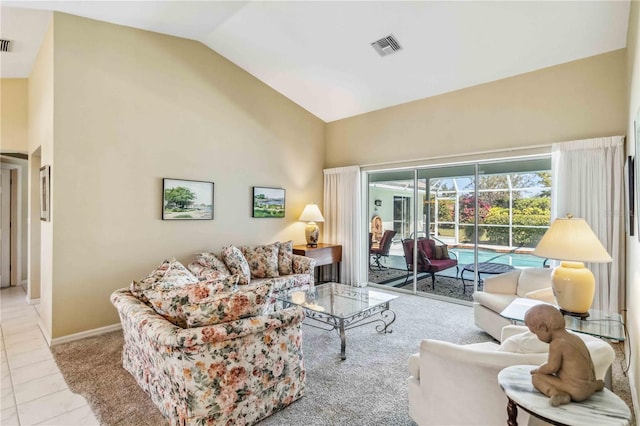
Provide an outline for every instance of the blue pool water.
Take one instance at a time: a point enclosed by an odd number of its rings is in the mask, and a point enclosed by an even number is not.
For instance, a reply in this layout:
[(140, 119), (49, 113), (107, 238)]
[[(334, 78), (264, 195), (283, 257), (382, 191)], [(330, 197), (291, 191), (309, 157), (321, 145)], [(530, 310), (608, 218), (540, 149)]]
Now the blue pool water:
[[(542, 267), (545, 259), (530, 254), (508, 253), (499, 253), (492, 251), (478, 251), (478, 262), (484, 262), (491, 260), (490, 262), (507, 264), (517, 268), (532, 267)], [(458, 256), (458, 265), (464, 265), (469, 264), (474, 262), (474, 251), (471, 249), (463, 249), (453, 248), (448, 251), (454, 253)]]

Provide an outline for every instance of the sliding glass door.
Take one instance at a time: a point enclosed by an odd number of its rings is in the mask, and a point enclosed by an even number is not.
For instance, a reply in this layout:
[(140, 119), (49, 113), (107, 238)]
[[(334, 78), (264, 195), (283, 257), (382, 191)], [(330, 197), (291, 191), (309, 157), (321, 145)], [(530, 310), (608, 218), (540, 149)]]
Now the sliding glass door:
[[(388, 253), (370, 255), (370, 261), (378, 259), (380, 263), (369, 267), (369, 283), (465, 301), (471, 301), (473, 292), (480, 287), (487, 276), (520, 268), (542, 266), (543, 260), (530, 254), (550, 224), (551, 171), (550, 157), (532, 159), (420, 168), (368, 173), (368, 217), (372, 254), (376, 249), (386, 229), (395, 233)], [(429, 259), (418, 259), (426, 254)]]
[[(369, 244), (370, 248), (368, 281), (391, 287), (413, 290), (412, 284), (407, 275), (407, 268), (402, 245), (402, 240), (412, 236), (416, 225), (414, 218), (414, 208), (416, 196), (414, 188), (415, 176), (414, 169), (371, 173), (368, 177), (368, 207), (366, 220), (369, 225)], [(382, 247), (385, 232), (392, 236), (391, 241), (388, 247)]]
[(472, 275), (461, 276), (464, 266), (475, 262), (476, 233), (476, 213), (475, 205), (476, 191), (476, 164), (417, 169), (417, 179), (425, 189), (423, 200), (423, 229), (429, 230), (423, 237), (428, 239), (432, 249), (429, 269), (436, 275), (431, 277), (429, 273), (415, 273), (414, 278), (416, 291), (447, 298), (471, 301), (474, 281)]

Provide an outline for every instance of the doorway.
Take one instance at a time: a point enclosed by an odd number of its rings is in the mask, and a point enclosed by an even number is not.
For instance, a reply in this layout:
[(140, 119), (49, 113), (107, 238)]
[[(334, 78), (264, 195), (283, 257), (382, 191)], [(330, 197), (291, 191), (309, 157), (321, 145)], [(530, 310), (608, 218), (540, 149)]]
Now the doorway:
[(393, 229), (396, 233), (396, 238), (403, 239), (409, 237), (411, 222), (411, 198), (406, 196), (393, 196)]
[(26, 188), (25, 180), (26, 166), (26, 161), (21, 158), (9, 157), (3, 154), (0, 163), (0, 196), (1, 200), (0, 211), (0, 287), (5, 287), (21, 285), (27, 278), (26, 266), (27, 251), (26, 232), (22, 228), (28, 222), (22, 215), (26, 210), (26, 199), (23, 193)]
[(11, 284), (11, 235), (11, 172), (9, 169), (1, 168), (0, 187), (1, 204), (0, 213), (0, 255), (1, 259), (0, 272), (0, 287), (9, 287)]

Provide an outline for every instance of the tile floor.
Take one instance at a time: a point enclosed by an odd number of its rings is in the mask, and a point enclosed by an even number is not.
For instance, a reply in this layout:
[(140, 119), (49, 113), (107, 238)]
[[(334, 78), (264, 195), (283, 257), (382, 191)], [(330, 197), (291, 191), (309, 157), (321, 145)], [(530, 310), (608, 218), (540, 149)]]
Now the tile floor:
[(21, 286), (0, 289), (0, 329), (1, 395), (0, 408), (1, 412), (0, 425), (6, 426), (15, 425), (53, 425), (60, 426), (83, 425), (99, 425), (84, 397), (73, 393), (69, 390), (60, 371), (38, 326), (38, 314), (35, 306), (26, 304), (26, 293)]

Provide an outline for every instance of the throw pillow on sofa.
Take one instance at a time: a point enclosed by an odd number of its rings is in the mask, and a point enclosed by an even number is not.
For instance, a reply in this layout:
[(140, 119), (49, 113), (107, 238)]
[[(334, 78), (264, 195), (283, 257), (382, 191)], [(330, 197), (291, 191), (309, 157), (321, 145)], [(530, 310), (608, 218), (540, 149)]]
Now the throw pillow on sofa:
[(244, 246), (241, 249), (244, 256), (249, 266), (252, 279), (253, 278), (270, 278), (279, 276), (278, 253), (279, 255), (279, 243), (268, 245), (264, 245), (252, 247)]
[(217, 256), (214, 253), (205, 252), (201, 253), (197, 253), (195, 262), (196, 262), (207, 268), (214, 269), (212, 270), (218, 271), (227, 275), (231, 275), (230, 271), (222, 260)]
[(174, 258), (170, 260), (164, 260), (156, 269), (143, 279), (139, 281), (132, 281), (130, 288), (131, 293), (137, 297), (141, 296), (143, 291), (149, 289), (158, 287), (161, 288), (167, 288), (178, 287), (199, 282), (199, 280), (186, 268)]
[(232, 274), (222, 260), (212, 253), (205, 252), (203, 253), (198, 253), (195, 261), (186, 266), (199, 280), (211, 280), (222, 279)]
[(544, 353), (548, 352), (549, 344), (540, 341), (537, 336), (529, 331), (526, 331), (522, 333), (516, 334), (504, 340), (497, 349), (500, 351), (515, 353)]
[(289, 275), (293, 274), (293, 242), (291, 239), (290, 241), (277, 243), (279, 247), (278, 256), (278, 270), (280, 275)]
[(263, 314), (271, 293), (272, 287), (270, 283), (263, 283), (239, 288), (235, 291), (227, 292), (220, 292), (193, 303), (186, 303), (182, 305), (182, 309), (181, 316), (184, 316), (187, 327), (199, 327), (228, 322), (247, 317), (255, 316)]
[(187, 265), (188, 270), (197, 278), (201, 281), (207, 281), (223, 279), (231, 274), (228, 272), (223, 272), (219, 270), (204, 266), (198, 262), (193, 262)]
[(449, 259), (448, 247), (445, 245), (437, 245), (433, 247), (433, 252), (436, 260), (447, 259)]
[(149, 288), (143, 291), (143, 299), (159, 314), (174, 324), (184, 328), (188, 326), (187, 316), (185, 312), (186, 308), (203, 302), (218, 294), (228, 294), (236, 285), (238, 278), (235, 274), (222, 279), (213, 281), (198, 282), (178, 287), (171, 288), (161, 287)]
[(221, 255), (223, 261), (231, 273), (231, 274), (239, 275), (238, 285), (245, 285), (249, 284), (251, 276), (249, 265), (241, 251), (241, 250), (233, 246), (227, 246), (222, 248)]

